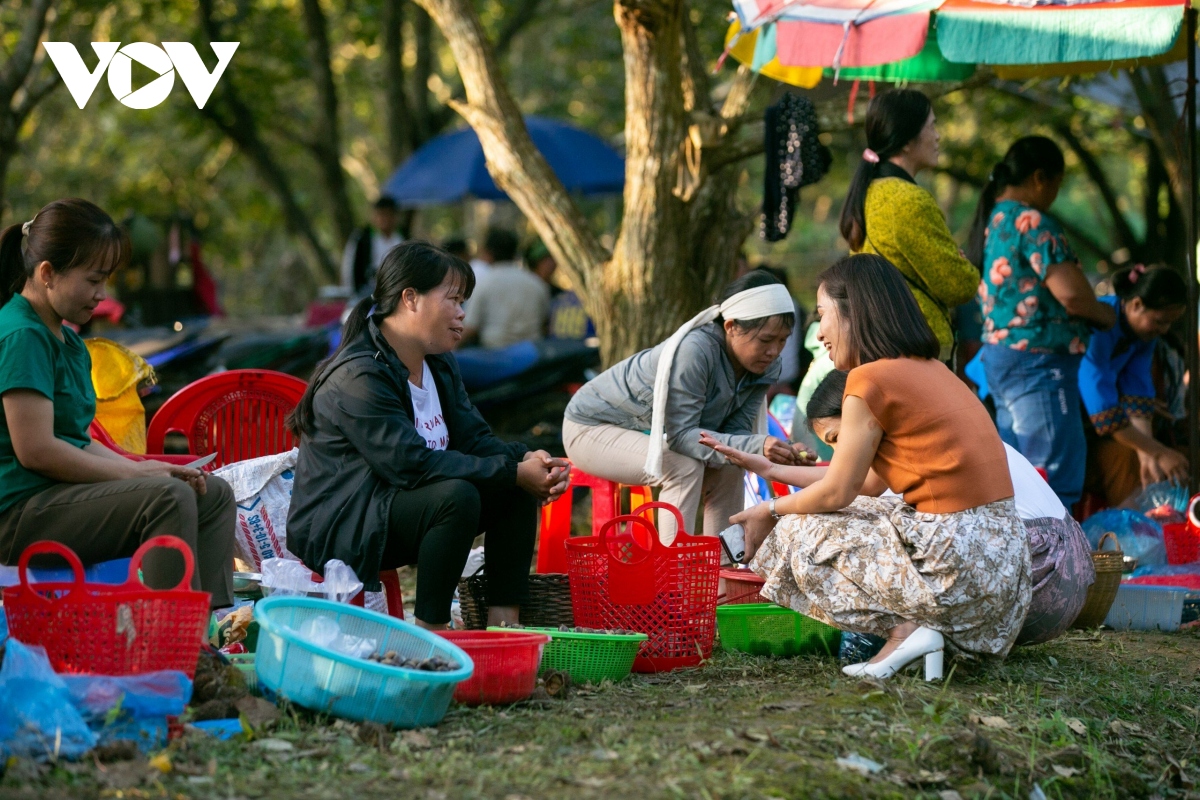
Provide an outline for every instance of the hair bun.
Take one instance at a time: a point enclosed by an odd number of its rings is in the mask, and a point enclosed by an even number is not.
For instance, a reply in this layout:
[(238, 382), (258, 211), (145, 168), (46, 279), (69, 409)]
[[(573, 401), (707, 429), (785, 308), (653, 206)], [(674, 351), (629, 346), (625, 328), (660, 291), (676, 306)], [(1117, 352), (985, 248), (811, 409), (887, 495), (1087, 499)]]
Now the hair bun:
[(1012, 178), (1012, 171), (1006, 162), (1002, 161), (994, 165), (990, 178), (991, 182), (997, 184), (1005, 184)]

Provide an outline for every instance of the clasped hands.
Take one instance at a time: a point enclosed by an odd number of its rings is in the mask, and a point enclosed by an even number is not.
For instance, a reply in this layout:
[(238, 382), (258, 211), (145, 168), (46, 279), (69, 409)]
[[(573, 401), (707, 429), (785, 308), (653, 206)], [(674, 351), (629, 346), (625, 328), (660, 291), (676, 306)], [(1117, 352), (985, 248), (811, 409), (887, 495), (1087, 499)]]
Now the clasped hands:
[(518, 465), (517, 476), (517, 485), (533, 496), (544, 506), (558, 499), (568, 488), (571, 465), (566, 459), (556, 458), (544, 450), (528, 451)]

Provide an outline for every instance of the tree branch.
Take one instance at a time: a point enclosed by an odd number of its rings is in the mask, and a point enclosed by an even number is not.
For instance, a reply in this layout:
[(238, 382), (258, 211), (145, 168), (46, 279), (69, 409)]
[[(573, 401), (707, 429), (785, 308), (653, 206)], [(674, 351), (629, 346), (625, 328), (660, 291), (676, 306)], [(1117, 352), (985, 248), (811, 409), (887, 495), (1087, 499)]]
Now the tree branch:
[(711, 102), (711, 86), (709, 74), (702, 56), (696, 31), (685, 9), (682, 19), (682, 46), (684, 57), (682, 90), (683, 89), (685, 111), (692, 112), (699, 110), (708, 112)]
[(1099, 162), (1083, 143), (1071, 130), (1069, 125), (1060, 123), (1053, 126), (1056, 132), (1078, 156), (1088, 175), (1097, 188), (1113, 222), (1115, 237), (1119, 246), (1135, 250), (1139, 243), (1131, 227), (1118, 206), (1117, 196)]
[[(288, 229), (305, 241), (317, 262), (316, 276), (318, 280), (340, 281), (338, 269), (317, 236), (315, 227), (309, 215), (299, 204), (286, 171), (275, 159), (260, 132), (254, 114), (238, 95), (230, 75), (220, 82), (219, 102), (209, 102), (199, 113), (236, 144), (241, 152), (248, 157), (263, 181), (280, 202)], [(214, 0), (199, 0), (198, 9), (203, 37), (209, 42), (224, 40), (214, 13)]]
[(53, 4), (53, 0), (32, 0), (21, 34), (9, 57), (0, 68), (0, 109), (8, 110), (15, 94), (24, 84), (30, 73), (41, 36), (45, 28), (47, 16)]
[(477, 13), (470, 0), (417, 0), (441, 30), (454, 55), (466, 94), (467, 102), (455, 102), (453, 106), (477, 132), (486, 158), (489, 171), (499, 187), (514, 201), (533, 225), (561, 267), (584, 296), (595, 286), (600, 267), (608, 257), (583, 215), (530, 138), (520, 111), (501, 77), (496, 58)]
[(337, 88), (333, 78), (327, 21), (320, 0), (303, 0), (302, 5), (307, 32), (309, 56), (312, 66), (318, 101), (318, 113), (312, 148), (318, 160), (340, 241), (347, 241), (353, 234), (355, 226), (348, 194), (344, 170), (341, 165), (341, 148), (340, 125), (338, 116), (339, 104)]
[(56, 70), (52, 70), (45, 78), (27, 89), (24, 96), (14, 109), (14, 116), (18, 131), (32, 109), (61, 84), (61, 78)]
[(405, 88), (405, 73), (402, 61), (404, 48), (403, 32), (404, 10), (408, 3), (404, 0), (383, 0), (382, 26), (383, 30), (383, 78), (387, 127), (388, 154), (391, 168), (395, 169), (407, 155), (412, 139), (411, 127), (413, 120)]

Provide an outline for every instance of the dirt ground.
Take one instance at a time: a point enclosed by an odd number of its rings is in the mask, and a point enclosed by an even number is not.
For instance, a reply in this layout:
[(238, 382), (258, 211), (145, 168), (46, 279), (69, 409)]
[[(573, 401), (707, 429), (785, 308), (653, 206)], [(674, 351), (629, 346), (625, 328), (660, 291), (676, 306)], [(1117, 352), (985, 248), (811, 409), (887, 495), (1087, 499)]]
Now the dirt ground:
[(914, 674), (879, 683), (845, 678), (829, 658), (771, 659), (719, 652), (702, 669), (634, 677), (615, 685), (573, 687), (565, 699), (533, 701), (505, 708), (454, 708), (437, 728), (396, 733), (320, 717), (295, 708), (255, 732), (253, 741), (219, 742), (201, 734), (188, 734), (150, 764), (147, 759), (41, 767), (13, 762), (0, 785), (0, 798), (373, 798), (705, 798), (1003, 798), (1200, 797), (1200, 631), (1171, 634), (1076, 632), (1050, 644), (1020, 649), (1002, 664), (955, 663), (946, 683), (925, 685)]

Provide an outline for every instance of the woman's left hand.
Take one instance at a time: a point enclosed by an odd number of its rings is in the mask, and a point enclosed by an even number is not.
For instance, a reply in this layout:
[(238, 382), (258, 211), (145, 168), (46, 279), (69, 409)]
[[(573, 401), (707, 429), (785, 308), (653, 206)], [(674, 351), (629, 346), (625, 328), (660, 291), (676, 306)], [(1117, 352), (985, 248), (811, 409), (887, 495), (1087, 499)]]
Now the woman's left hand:
[(547, 480), (552, 484), (549, 493), (549, 497), (542, 505), (546, 505), (555, 501), (569, 488), (569, 482), (571, 467), (570, 462), (565, 459), (553, 457), (546, 450), (528, 451), (524, 456), (523, 461), (538, 459), (549, 470)]
[(770, 512), (768, 503), (760, 503), (732, 517), (730, 521), (734, 524), (740, 524), (744, 527), (745, 535), (745, 555), (743, 563), (749, 563), (765, 539), (774, 529), (776, 521)]

